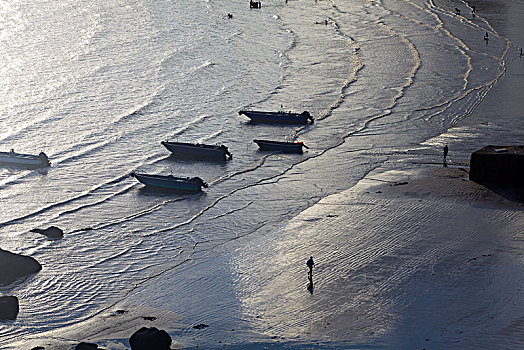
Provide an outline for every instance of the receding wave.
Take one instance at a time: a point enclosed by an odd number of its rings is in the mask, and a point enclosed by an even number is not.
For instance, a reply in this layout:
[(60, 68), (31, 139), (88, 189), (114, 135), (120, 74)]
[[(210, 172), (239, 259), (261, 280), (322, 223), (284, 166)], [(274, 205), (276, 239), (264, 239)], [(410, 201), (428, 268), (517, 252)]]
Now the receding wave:
[(193, 73), (203, 69), (209, 68), (215, 66), (215, 63), (210, 61), (207, 61), (203, 63), (202, 64), (191, 67), (188, 71), (188, 73)]
[[(112, 185), (117, 184), (129, 176), (125, 174), (98, 185), (80, 194), (62, 201), (50, 204), (28, 214), (11, 219), (0, 223), (0, 227), (4, 227), (27, 219), (35, 217), (55, 209), (66, 206), (79, 200), (84, 199), (88, 197), (97, 191), (101, 189)], [(110, 197), (112, 197), (117, 194), (111, 194)], [(76, 211), (76, 209), (71, 209), (69, 210)]]
[(202, 114), (178, 128), (172, 134), (173, 138), (175, 136), (179, 136), (192, 129), (196, 127), (201, 123), (207, 119), (211, 117), (211, 115), (203, 114)]

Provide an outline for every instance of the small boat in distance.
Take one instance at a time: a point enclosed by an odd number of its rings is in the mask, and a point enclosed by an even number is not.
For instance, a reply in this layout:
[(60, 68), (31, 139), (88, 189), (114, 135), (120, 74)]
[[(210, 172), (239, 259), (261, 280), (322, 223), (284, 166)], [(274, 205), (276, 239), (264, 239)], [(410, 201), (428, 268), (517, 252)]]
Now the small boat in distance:
[(261, 2), (259, 1), (254, 0), (250, 0), (250, 8), (261, 8)]
[(239, 111), (239, 115), (244, 115), (251, 119), (251, 122), (255, 124), (288, 124), (288, 125), (313, 123), (314, 119), (308, 111), (305, 111), (301, 113), (285, 112), (281, 111), (277, 112), (255, 111), (248, 111), (243, 110)]
[(303, 147), (308, 148), (301, 142), (285, 142), (281, 141), (259, 140), (255, 139), (254, 142), (258, 145), (261, 150), (268, 151), (279, 151), (285, 153), (303, 153)]
[(50, 162), (47, 156), (44, 152), (40, 152), (40, 154), (36, 155), (23, 154), (17, 153), (11, 148), (10, 152), (0, 152), (0, 164), (15, 166), (30, 167), (46, 167), (50, 166)]
[(232, 159), (232, 154), (229, 152), (227, 147), (223, 145), (211, 145), (176, 142), (162, 141), (161, 143), (175, 156), (183, 158), (201, 159), (216, 160), (223, 160)]
[(186, 192), (200, 192), (202, 187), (208, 188), (208, 186), (201, 178), (197, 177), (176, 177), (171, 175), (140, 174), (133, 172), (129, 175), (136, 178), (140, 182), (147, 186), (152, 187), (159, 189)]

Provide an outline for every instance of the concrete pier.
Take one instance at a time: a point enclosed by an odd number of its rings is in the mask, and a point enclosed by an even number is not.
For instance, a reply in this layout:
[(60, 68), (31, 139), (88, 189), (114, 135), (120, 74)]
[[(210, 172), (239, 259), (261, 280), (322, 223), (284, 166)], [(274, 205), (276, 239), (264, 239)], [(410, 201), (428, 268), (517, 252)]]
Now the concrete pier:
[(496, 146), (490, 145), (472, 153), (470, 163), (470, 171), (469, 175), (470, 179), (478, 183), (485, 184), (492, 184), (505, 185), (513, 187), (520, 187), (524, 186), (524, 146)]

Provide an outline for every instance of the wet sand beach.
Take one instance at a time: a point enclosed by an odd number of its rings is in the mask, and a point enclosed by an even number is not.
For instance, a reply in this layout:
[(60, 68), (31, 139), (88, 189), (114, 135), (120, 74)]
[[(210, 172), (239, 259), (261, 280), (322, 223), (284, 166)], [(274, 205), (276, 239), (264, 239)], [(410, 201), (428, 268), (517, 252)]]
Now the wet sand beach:
[[(58, 349), (86, 340), (111, 349), (123, 348), (120, 344), (141, 326), (154, 326), (180, 335), (183, 341), (174, 336), (173, 348), (253, 348), (257, 346), (274, 348), (427, 348), (449, 349), (458, 348), (518, 348), (522, 345), (523, 289), (522, 260), (524, 216), (523, 204), (506, 198), (469, 180), (466, 168), (419, 165), (400, 169), (376, 169), (351, 189), (323, 199), (271, 235), (248, 240), (238, 239), (231, 254), (218, 248), (215, 258), (183, 271), (178, 277), (183, 281), (202, 280), (202, 275), (216, 275), (208, 282), (214, 287), (203, 292), (207, 286), (167, 286), (161, 280), (129, 299), (136, 301), (138, 296), (148, 300), (156, 298), (143, 293), (155, 291), (160, 295), (189, 300), (195, 292), (202, 297), (202, 304), (194, 307), (199, 316), (195, 321), (210, 326), (200, 331), (181, 321), (179, 316), (158, 308), (145, 309), (130, 302), (116, 305), (90, 321), (52, 332), (24, 345)], [(313, 289), (308, 288), (306, 261), (310, 254), (314, 256)], [(226, 274), (235, 276), (230, 285), (220, 284), (220, 278)], [(235, 290), (234, 301), (228, 293), (229, 287)], [(241, 309), (240, 314), (230, 312)]]

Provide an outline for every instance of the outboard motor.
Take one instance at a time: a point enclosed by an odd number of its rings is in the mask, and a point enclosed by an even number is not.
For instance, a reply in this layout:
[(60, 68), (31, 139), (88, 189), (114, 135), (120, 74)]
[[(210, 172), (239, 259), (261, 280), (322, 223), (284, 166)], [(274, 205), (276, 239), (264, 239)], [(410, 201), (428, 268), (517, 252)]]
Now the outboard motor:
[(49, 160), (47, 156), (44, 152), (40, 152), (39, 155), (40, 160), (41, 159), (43, 167), (44, 166), (50, 166), (50, 164)]
[(197, 177), (193, 177), (189, 179), (189, 182), (200, 184), (202, 187), (207, 188), (208, 186), (208, 184), (204, 182), (201, 178)]
[(302, 111), (302, 115), (306, 117), (307, 117), (308, 120), (312, 123), (314, 123), (314, 119), (310, 114), (308, 111), (304, 111), (303, 113)]
[(225, 145), (221, 145), (220, 148), (221, 149), (223, 150), (226, 157), (227, 158), (232, 159), (232, 155), (228, 150), (228, 149)]

